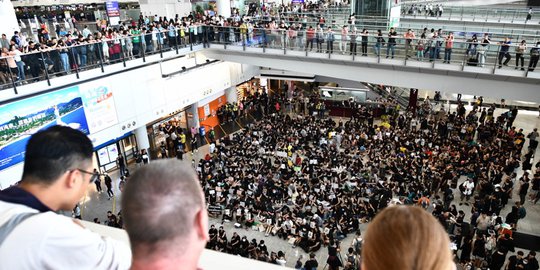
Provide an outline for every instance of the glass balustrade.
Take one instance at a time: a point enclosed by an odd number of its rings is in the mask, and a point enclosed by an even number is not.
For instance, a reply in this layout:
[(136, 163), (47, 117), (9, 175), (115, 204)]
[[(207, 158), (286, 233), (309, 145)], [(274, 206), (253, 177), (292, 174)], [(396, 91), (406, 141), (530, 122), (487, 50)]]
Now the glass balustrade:
[(465, 70), (486, 73), (498, 74), (497, 70), (502, 69), (506, 70), (510, 69), (515, 71), (514, 76), (525, 77), (532, 71), (527, 68), (531, 61), (530, 50), (536, 44), (529, 44), (523, 55), (523, 60), (516, 65), (516, 44), (504, 45), (500, 42), (493, 40), (488, 43), (482, 44), (483, 36), (478, 36), (478, 42), (472, 42), (455, 37), (450, 46), (446, 34), (439, 38), (421, 38), (407, 39), (402, 36), (389, 36), (387, 32), (380, 36), (374, 35), (370, 30), (365, 33), (359, 31), (345, 35), (335, 31), (330, 34), (327, 29), (303, 31), (278, 29), (252, 29), (228, 27), (212, 27), (208, 41), (212, 44), (222, 44), (225, 49), (233, 47), (242, 47), (244, 51), (250, 51), (250, 48), (263, 48), (262, 52), (269, 53), (277, 53), (282, 50), (285, 55), (295, 51), (300, 52), (307, 57), (323, 57), (334, 59), (388, 64), (461, 71)]
[[(75, 75), (78, 80), (80, 72), (96, 69), (100, 69), (103, 74), (108, 65), (121, 64), (125, 67), (139, 65), (147, 61), (147, 58), (152, 57), (157, 59), (164, 58), (164, 54), (172, 52), (172, 55), (184, 54), (198, 49), (204, 42), (204, 34), (192, 28), (185, 31), (181, 30), (160, 32), (131, 36), (119, 36), (111, 38), (103, 37), (97, 40), (92, 38), (88, 41), (68, 40), (59, 40), (53, 38), (43, 44), (38, 44), (31, 42), (24, 48), (22, 53), (11, 50), (4, 50), (0, 57), (0, 89), (13, 89), (17, 94), (17, 87), (34, 82), (45, 81), (51, 86), (50, 78)], [(143, 60), (136, 63), (129, 63), (136, 59)]]
[[(402, 16), (405, 18), (411, 17), (418, 18), (426, 18), (446, 20), (454, 20), (463, 21), (482, 22), (521, 23), (538, 24), (540, 20), (539, 20), (538, 16), (533, 16), (540, 12), (538, 8), (533, 9), (533, 15), (528, 21), (527, 17), (529, 10), (527, 7), (519, 8), (503, 8), (480, 6), (448, 6), (443, 3), (432, 3), (432, 9), (427, 9), (426, 4), (416, 4), (406, 4), (402, 5)], [(442, 12), (439, 12), (437, 5), (442, 4)]]

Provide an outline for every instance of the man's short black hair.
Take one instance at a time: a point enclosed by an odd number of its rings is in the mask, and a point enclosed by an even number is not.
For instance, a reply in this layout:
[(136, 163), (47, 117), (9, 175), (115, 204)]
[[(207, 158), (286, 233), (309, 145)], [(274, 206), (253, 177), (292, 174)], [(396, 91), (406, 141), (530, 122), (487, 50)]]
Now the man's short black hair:
[(80, 167), (86, 165), (85, 162), (90, 162), (93, 154), (93, 147), (89, 138), (81, 132), (72, 128), (63, 126), (54, 126), (38, 132), (30, 138), (26, 147), (25, 160), (23, 174), (23, 181), (38, 181), (43, 184), (50, 185), (59, 177), (68, 170), (77, 169), (85, 169)]

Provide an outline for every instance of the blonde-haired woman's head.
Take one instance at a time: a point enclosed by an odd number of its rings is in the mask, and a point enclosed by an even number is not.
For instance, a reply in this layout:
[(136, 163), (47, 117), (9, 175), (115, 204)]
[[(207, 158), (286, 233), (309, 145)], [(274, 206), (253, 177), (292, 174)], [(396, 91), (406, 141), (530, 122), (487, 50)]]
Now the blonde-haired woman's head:
[(369, 270), (451, 270), (455, 267), (453, 262), (449, 244), (449, 237), (438, 221), (430, 214), (420, 207), (410, 206), (390, 206), (378, 214), (373, 221), (368, 226), (364, 239), (364, 244), (362, 250), (362, 269)]

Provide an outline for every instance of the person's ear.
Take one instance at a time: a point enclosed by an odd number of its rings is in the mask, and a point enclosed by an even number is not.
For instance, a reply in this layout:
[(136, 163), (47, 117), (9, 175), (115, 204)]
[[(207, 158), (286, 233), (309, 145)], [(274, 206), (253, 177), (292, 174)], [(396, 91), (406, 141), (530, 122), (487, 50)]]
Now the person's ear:
[(77, 180), (81, 178), (82, 177), (81, 173), (77, 170), (71, 170), (66, 173), (63, 180), (65, 187), (71, 189), (75, 187), (76, 185)]
[(206, 242), (207, 241), (209, 240), (208, 229), (208, 215), (206, 209), (207, 208), (202, 207), (197, 213), (195, 219), (195, 230), (197, 234), (198, 238)]

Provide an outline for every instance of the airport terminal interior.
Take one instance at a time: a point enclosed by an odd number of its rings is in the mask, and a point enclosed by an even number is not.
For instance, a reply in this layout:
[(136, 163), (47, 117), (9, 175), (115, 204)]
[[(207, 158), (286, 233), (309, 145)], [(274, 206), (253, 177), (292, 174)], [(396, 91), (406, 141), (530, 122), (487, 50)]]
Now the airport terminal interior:
[[(398, 205), (415, 205), (435, 217), (449, 236), (456, 269), (538, 269), (540, 245), (540, 156), (536, 156), (540, 134), (540, 0), (198, 0), (194, 1), (104, 0), (34, 1), (0, 1), (1, 36), (0, 77), (0, 192), (21, 181), (26, 143), (33, 133), (54, 125), (65, 125), (84, 132), (91, 140), (94, 148), (93, 161), (98, 176), (72, 211), (58, 213), (81, 220), (84, 225), (102, 235), (128, 241), (123, 229), (121, 197), (132, 173), (160, 159), (175, 159), (190, 166), (196, 173), (204, 193), (211, 236), (199, 264), (202, 269), (272, 269), (284, 267), (300, 269), (360, 269), (363, 236), (369, 233), (369, 224), (381, 210)], [(336, 250), (341, 266), (334, 268), (330, 259), (329, 250)]]

